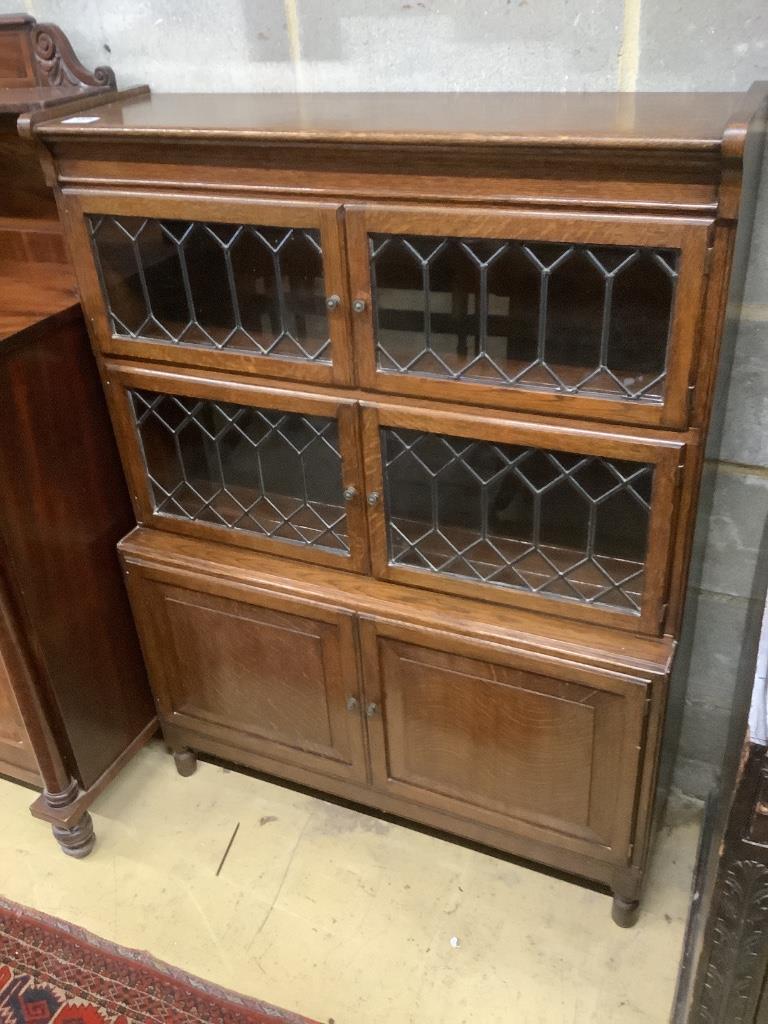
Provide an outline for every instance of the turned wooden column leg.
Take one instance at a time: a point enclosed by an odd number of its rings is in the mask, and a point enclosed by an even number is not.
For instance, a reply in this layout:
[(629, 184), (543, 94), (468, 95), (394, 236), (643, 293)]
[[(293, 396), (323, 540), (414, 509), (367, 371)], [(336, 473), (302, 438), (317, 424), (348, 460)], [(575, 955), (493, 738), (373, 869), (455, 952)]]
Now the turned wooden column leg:
[[(75, 822), (67, 826), (56, 824), (52, 824), (52, 832), (63, 853), (74, 858), (81, 859), (87, 856), (93, 850), (96, 839), (90, 814), (85, 810)], [(59, 792), (43, 791), (43, 799), (49, 808), (60, 810), (75, 802), (80, 792), (80, 788), (76, 780), (72, 779), (66, 789)]]
[(197, 768), (197, 756), (193, 750), (187, 748), (173, 751), (173, 755), (177, 771), (182, 777), (188, 777), (194, 774)]
[(640, 903), (639, 899), (631, 900), (618, 895), (614, 895), (612, 907), (612, 920), (620, 927), (625, 928), (629, 928), (635, 925), (638, 919)]

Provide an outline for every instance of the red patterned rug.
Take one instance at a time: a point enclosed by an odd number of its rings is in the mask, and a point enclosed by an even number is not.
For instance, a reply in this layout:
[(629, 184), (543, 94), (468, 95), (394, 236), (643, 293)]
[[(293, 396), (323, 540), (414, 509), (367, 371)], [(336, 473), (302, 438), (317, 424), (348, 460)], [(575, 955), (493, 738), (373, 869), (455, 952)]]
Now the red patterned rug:
[(0, 1024), (308, 1024), (306, 1018), (214, 986), (151, 958), (148, 954), (119, 947), (65, 922), (34, 912), (0, 898)]

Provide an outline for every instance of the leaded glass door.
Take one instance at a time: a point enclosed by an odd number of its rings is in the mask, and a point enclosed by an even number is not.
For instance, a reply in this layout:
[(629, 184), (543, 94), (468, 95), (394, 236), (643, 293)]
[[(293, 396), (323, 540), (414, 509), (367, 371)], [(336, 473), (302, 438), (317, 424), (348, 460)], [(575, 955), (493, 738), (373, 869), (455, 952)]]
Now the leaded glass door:
[(105, 353), (135, 359), (146, 359), (302, 381), (351, 383), (347, 317), (347, 293), (339, 230), (338, 204), (121, 195), (68, 198), (67, 208), (80, 258), (78, 262), (81, 289), (98, 344)]
[(705, 267), (707, 224), (668, 218), (592, 216), (588, 218), (553, 214), (366, 206), (345, 208), (349, 248), (352, 313), (358, 367), (362, 385), (378, 390), (549, 413), (680, 428), (688, 423), (692, 359), (696, 344), (697, 318)]
[(304, 396), (247, 384), (209, 383), (187, 374), (110, 367), (108, 395), (139, 522), (170, 531), (361, 572), (367, 568), (366, 526), (363, 505), (356, 403), (345, 400)]
[(363, 409), (372, 571), (384, 579), (497, 601), (651, 633), (660, 628), (666, 595), (676, 510), (677, 480), (685, 446), (671, 435), (646, 441), (616, 429), (609, 434), (598, 431), (423, 411), (391, 405)]

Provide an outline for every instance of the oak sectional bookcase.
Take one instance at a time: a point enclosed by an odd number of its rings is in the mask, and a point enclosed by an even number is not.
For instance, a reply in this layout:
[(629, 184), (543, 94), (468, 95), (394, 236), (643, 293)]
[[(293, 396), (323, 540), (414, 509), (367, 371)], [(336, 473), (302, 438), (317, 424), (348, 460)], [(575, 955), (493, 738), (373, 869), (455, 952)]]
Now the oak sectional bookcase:
[(614, 919), (625, 926), (635, 919), (652, 834), (670, 666), (680, 625), (699, 481), (732, 265), (748, 236), (751, 166), (759, 149), (765, 91), (757, 86), (746, 95), (166, 96), (137, 91), (75, 119), (50, 120), (35, 127), (57, 194), (139, 524), (119, 548), (165, 735), (183, 775), (194, 771), (196, 751), (212, 754), (602, 883), (614, 893)]

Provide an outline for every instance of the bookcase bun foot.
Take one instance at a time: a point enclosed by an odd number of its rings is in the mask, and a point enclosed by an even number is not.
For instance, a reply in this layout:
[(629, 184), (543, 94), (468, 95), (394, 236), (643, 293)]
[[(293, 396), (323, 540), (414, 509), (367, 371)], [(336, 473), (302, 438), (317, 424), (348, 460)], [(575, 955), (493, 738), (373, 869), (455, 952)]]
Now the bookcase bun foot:
[(183, 777), (190, 777), (197, 771), (197, 756), (195, 752), (188, 748), (182, 749), (173, 751), (173, 757), (178, 774)]
[(623, 928), (629, 928), (635, 925), (638, 919), (640, 910), (640, 900), (628, 900), (618, 895), (614, 895), (613, 899), (611, 916), (614, 923)]
[(91, 815), (86, 811), (76, 823), (68, 827), (54, 824), (52, 828), (52, 833), (63, 853), (73, 858), (80, 859), (87, 857), (93, 850), (96, 840)]

